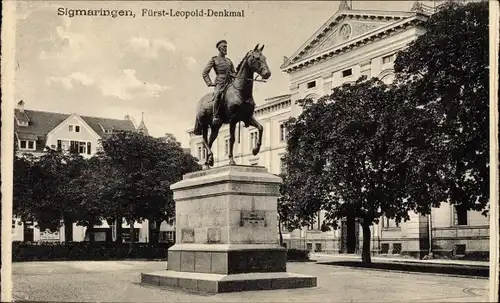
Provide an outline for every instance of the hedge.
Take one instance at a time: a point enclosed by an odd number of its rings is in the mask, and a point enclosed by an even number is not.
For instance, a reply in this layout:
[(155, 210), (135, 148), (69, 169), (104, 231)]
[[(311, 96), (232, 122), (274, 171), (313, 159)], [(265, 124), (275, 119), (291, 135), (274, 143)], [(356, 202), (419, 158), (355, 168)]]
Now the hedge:
[(292, 261), (302, 261), (309, 260), (310, 252), (309, 250), (297, 249), (287, 249), (287, 260)]
[[(23, 242), (12, 242), (13, 262), (34, 261), (65, 261), (74, 260), (87, 261), (110, 260), (137, 259), (142, 259), (151, 260), (156, 259), (167, 260), (167, 250), (175, 243), (159, 243), (155, 244), (149, 243), (135, 243), (132, 252), (129, 252), (130, 244), (126, 243), (119, 244), (111, 242), (79, 242), (61, 243), (57, 242), (51, 243)], [(308, 250), (292, 249), (287, 249), (287, 261), (308, 261), (310, 252)]]
[(146, 243), (135, 243), (130, 253), (130, 243), (125, 243), (119, 244), (111, 242), (96, 242), (92, 243), (88, 242), (53, 243), (20, 242), (13, 242), (12, 253), (14, 262), (29, 261), (53, 261), (76, 260), (108, 260), (131, 259), (167, 259), (167, 251), (174, 243), (160, 243), (156, 244)]

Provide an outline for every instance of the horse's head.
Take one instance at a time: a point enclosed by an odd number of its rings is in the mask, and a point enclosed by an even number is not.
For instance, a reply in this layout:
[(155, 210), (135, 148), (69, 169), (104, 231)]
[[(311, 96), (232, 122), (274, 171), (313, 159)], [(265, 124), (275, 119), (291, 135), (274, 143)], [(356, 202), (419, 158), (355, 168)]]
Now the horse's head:
[(249, 52), (248, 56), (247, 61), (249, 65), (252, 69), (253, 71), (258, 73), (262, 78), (266, 80), (267, 79), (271, 76), (271, 72), (267, 64), (266, 59), (262, 52), (264, 48), (264, 44), (263, 46), (259, 48), (259, 44), (257, 44), (253, 50)]

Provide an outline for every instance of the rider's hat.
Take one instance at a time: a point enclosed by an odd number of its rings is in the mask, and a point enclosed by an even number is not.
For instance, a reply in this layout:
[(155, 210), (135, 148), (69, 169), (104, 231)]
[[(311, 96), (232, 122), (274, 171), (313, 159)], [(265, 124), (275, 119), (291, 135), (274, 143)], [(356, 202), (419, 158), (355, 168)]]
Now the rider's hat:
[(221, 41), (217, 42), (216, 46), (217, 50), (219, 46), (221, 43), (226, 43), (227, 45), (227, 41), (225, 40), (219, 40)]

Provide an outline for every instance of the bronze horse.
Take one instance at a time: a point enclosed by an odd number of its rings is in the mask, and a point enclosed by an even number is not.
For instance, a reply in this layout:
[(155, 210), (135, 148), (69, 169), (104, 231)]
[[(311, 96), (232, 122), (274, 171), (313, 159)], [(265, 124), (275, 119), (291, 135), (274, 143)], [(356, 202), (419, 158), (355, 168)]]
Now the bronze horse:
[[(205, 164), (209, 167), (214, 165), (214, 160), (211, 148), (218, 135), (218, 133), (223, 124), (229, 124), (230, 133), (228, 159), (230, 165), (236, 165), (233, 156), (233, 150), (235, 139), (235, 130), (238, 122), (243, 122), (245, 127), (252, 126), (258, 128), (258, 137), (256, 146), (252, 150), (253, 155), (257, 155), (260, 150), (262, 141), (263, 127), (253, 116), (255, 107), (255, 103), (252, 95), (254, 82), (253, 75), (256, 73), (266, 80), (272, 75), (266, 62), (266, 58), (263, 54), (264, 44), (260, 49), (258, 43), (254, 49), (249, 51), (241, 61), (236, 70), (236, 75), (227, 86), (222, 96), (220, 113), (222, 124), (215, 125), (212, 123), (213, 107), (213, 93), (209, 93), (202, 97), (198, 102), (196, 120), (194, 130), (194, 135), (203, 135), (203, 144), (207, 151), (207, 158)], [(208, 141), (208, 130), (210, 127), (210, 137)]]

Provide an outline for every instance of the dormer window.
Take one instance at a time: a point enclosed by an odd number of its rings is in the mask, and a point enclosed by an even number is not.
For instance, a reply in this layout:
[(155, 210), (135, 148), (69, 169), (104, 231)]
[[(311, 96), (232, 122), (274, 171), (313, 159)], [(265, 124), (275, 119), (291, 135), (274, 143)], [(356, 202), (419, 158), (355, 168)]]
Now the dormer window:
[(316, 87), (316, 81), (310, 81), (312, 82), (307, 83), (307, 89), (312, 89), (312, 88)]
[(348, 77), (352, 75), (352, 70), (351, 68), (343, 71), (342, 72), (342, 77)]

